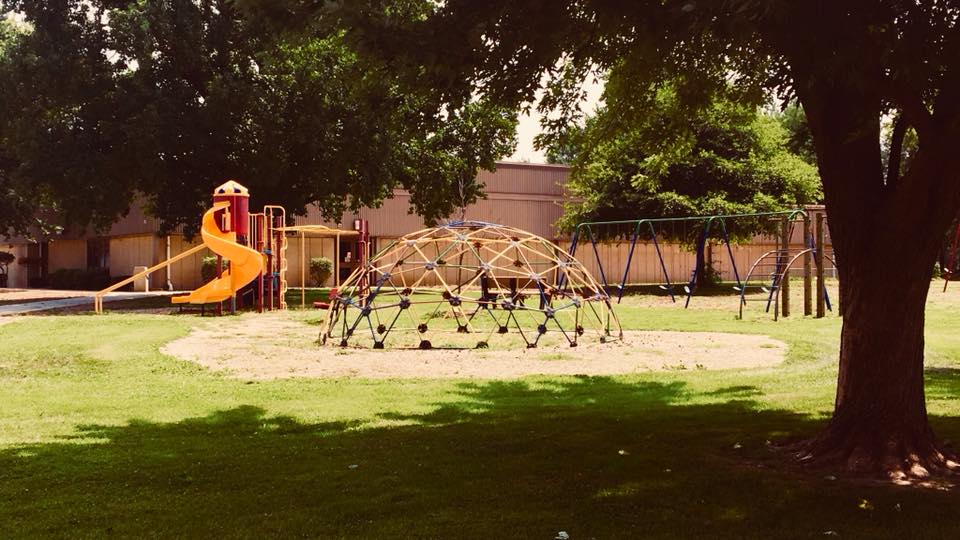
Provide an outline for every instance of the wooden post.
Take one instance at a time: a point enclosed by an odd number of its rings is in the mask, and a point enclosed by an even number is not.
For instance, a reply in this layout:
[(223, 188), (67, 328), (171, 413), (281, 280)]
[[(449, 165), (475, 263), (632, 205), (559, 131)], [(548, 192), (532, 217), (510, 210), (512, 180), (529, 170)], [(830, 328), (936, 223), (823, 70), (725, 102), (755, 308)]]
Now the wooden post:
[(301, 279), (301, 309), (305, 309), (305, 273), (306, 265), (305, 261), (306, 257), (305, 246), (305, 236), (303, 230), (300, 233), (300, 245)]
[(334, 261), (334, 269), (335, 285), (339, 290), (340, 284), (340, 235), (339, 230), (336, 235), (335, 241), (333, 261)]
[(825, 238), (823, 224), (824, 215), (817, 212), (815, 225), (816, 247), (815, 255), (816, 259), (816, 318), (823, 318), (825, 315), (825, 302), (824, 255), (824, 242)]
[[(812, 284), (812, 259), (811, 254), (808, 250), (803, 257), (804, 293), (804, 316), (811, 316), (813, 313)], [(812, 239), (811, 222), (809, 215), (803, 215), (803, 240), (804, 244), (803, 249), (806, 250), (810, 248)]]
[(782, 270), (780, 285), (781, 312), (783, 317), (790, 317), (790, 278), (788, 265), (789, 261), (790, 229), (790, 220), (786, 217), (782, 217), (782, 224), (781, 239), (782, 249), (780, 255), (780, 264), (778, 265)]

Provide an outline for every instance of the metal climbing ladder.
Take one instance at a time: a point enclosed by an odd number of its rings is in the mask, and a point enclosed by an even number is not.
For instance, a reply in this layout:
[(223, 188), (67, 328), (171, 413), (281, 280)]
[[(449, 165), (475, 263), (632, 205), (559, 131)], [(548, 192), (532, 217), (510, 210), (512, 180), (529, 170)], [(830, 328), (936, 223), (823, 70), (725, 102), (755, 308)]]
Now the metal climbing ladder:
[[(783, 284), (795, 262), (806, 255), (810, 255), (813, 263), (817, 264), (817, 247), (812, 237), (806, 247), (800, 250), (792, 251), (778, 239), (777, 248), (766, 252), (753, 263), (740, 289), (739, 319), (743, 319), (743, 309), (747, 302), (765, 302), (765, 312), (769, 312), (772, 306), (774, 310), (774, 320), (778, 320), (780, 312), (780, 297)], [(765, 293), (765, 297), (755, 298), (747, 298), (748, 291), (758, 289)], [(825, 285), (822, 292), (827, 309), (832, 311), (829, 295)], [(824, 265), (828, 262), (837, 267), (833, 255), (824, 252), (823, 257)], [(791, 223), (787, 238), (792, 237), (793, 227)]]
[[(765, 312), (769, 312), (772, 304), (774, 308), (774, 315), (775, 321), (779, 316), (779, 295), (783, 279), (792, 259), (788, 249), (778, 248), (766, 252), (753, 263), (739, 288), (740, 298), (739, 318), (743, 319), (743, 309), (747, 302), (766, 302)], [(752, 290), (758, 290), (766, 293), (764, 297), (756, 298), (748, 298), (747, 294)]]
[(288, 289), (288, 284), (286, 278), (286, 273), (288, 269), (288, 263), (287, 254), (288, 244), (286, 233), (277, 229), (286, 226), (285, 208), (269, 205), (264, 207), (266, 238), (268, 252), (271, 256), (271, 268), (267, 269), (270, 274), (269, 279), (276, 282), (278, 294), (277, 298), (279, 309), (284, 310), (288, 308), (285, 296)]

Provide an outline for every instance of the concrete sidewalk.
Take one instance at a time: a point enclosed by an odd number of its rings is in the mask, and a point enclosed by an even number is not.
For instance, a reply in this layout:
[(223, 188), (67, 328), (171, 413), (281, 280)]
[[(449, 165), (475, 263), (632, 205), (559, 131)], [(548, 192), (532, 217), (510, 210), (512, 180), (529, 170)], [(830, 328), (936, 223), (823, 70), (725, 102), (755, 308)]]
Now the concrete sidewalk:
[[(85, 293), (81, 292), (84, 296), (27, 302), (12, 304), (0, 305), (0, 316), (11, 316), (43, 311), (81, 306), (88, 306), (93, 310), (94, 292)], [(154, 291), (152, 292), (134, 292), (108, 293), (103, 299), (104, 303), (115, 301), (173, 295), (178, 293), (169, 291)]]

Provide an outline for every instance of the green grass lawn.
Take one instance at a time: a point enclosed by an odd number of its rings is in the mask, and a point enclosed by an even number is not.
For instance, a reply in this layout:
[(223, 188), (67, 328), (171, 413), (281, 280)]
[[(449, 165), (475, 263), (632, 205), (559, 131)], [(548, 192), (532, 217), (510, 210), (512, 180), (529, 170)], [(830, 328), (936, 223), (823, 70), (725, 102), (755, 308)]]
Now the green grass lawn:
[[(776, 321), (754, 312), (744, 322), (734, 319), (735, 303), (727, 309), (643, 305), (643, 297), (628, 297), (618, 311), (626, 329), (704, 330), (766, 334), (789, 343), (788, 362), (774, 369), (729, 371), (677, 371), (618, 377), (535, 377), (512, 381), (424, 380), (393, 381), (296, 379), (256, 382), (232, 379), (160, 354), (161, 345), (188, 332), (200, 317), (137, 314), (79, 315), (36, 317), (0, 326), (0, 537), (71, 536), (456, 538), (554, 538), (561, 529), (573, 538), (814, 538), (833, 530), (843, 538), (956, 538), (959, 501), (955, 492), (868, 484), (801, 473), (782, 466), (783, 455), (768, 444), (811, 434), (823, 424), (833, 402), (839, 319), (795, 319)], [(933, 292), (928, 311), (928, 404), (935, 430), (946, 439), (960, 440), (960, 336), (954, 331), (960, 291)]]

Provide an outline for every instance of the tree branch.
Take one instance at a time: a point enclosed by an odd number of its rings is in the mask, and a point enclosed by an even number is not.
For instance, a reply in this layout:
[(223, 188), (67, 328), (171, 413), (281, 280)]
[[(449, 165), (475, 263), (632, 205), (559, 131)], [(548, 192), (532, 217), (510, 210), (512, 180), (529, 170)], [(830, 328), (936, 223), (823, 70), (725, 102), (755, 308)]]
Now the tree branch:
[[(938, 136), (952, 132), (956, 134), (960, 133), (960, 58), (955, 54), (943, 66), (944, 75), (940, 83), (939, 91), (933, 104), (933, 114), (937, 127), (945, 129), (945, 133), (938, 133)], [(954, 46), (960, 44), (960, 37), (955, 37), (951, 42)]]
[(903, 113), (901, 112), (896, 118), (894, 122), (888, 159), (888, 166), (886, 178), (886, 186), (892, 186), (899, 178), (902, 159), (903, 144), (907, 126)]
[(919, 135), (925, 135), (934, 129), (933, 120), (933, 115), (924, 102), (921, 91), (904, 85), (901, 80), (893, 76), (888, 75), (882, 78), (883, 88), (881, 92), (900, 112), (900, 116), (904, 117), (907, 125), (913, 126)]
[(927, 108), (920, 94), (903, 90), (898, 91), (895, 89), (893, 95), (901, 111), (901, 117), (905, 117), (906, 123), (913, 126), (917, 131), (918, 135), (923, 136), (928, 134), (933, 128), (933, 116)]

